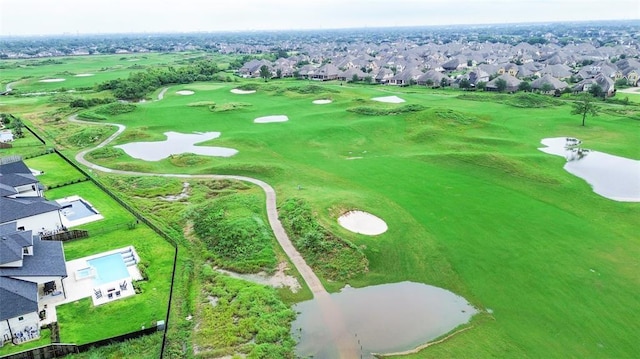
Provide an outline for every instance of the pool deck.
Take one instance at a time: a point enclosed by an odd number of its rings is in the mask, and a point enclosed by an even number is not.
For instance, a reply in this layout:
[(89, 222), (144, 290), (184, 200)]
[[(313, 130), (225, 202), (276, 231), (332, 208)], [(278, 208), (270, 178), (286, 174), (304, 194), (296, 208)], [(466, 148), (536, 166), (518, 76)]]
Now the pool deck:
[(54, 201), (61, 205), (64, 205), (74, 201), (79, 200), (85, 203), (96, 214), (74, 220), (70, 220), (64, 215), (61, 216), (62, 225), (67, 228), (71, 228), (77, 226), (100, 220), (104, 218), (96, 208), (89, 202), (81, 197), (77, 195), (73, 195), (63, 198), (57, 199)]
[[(140, 260), (132, 246), (129, 246), (81, 258), (66, 262), (67, 277), (62, 280), (62, 284), (66, 296), (61, 294), (55, 295), (44, 295), (40, 292), (39, 311), (46, 310), (46, 318), (41, 321), (41, 325), (45, 325), (57, 321), (56, 306), (76, 301), (85, 298), (91, 297), (95, 306), (113, 301), (108, 299), (105, 292), (103, 297), (97, 300), (94, 295), (94, 290), (95, 286), (91, 277), (76, 280), (76, 271), (88, 267), (87, 261), (96, 258), (112, 254), (125, 252), (132, 248), (137, 261)], [(127, 266), (130, 277), (127, 281), (127, 289), (122, 291), (118, 299), (124, 298), (135, 294), (132, 283), (132, 281), (141, 280), (142, 277), (136, 265)], [(58, 291), (63, 290), (58, 284)]]

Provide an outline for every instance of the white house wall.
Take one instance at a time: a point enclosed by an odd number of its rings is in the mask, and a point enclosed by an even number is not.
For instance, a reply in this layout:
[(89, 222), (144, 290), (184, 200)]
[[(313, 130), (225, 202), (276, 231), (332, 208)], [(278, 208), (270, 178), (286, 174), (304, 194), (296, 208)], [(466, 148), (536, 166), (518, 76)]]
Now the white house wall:
[(37, 215), (16, 220), (17, 228), (24, 227), (24, 230), (31, 230), (35, 233), (39, 233), (43, 231), (55, 231), (63, 227), (62, 225), (59, 212), (58, 210), (50, 212), (44, 213)]
[(24, 337), (28, 340), (28, 335), (24, 334), (25, 329), (33, 328), (39, 330), (39, 317), (37, 312), (33, 312), (12, 318), (8, 320), (4, 320), (0, 322), (0, 339), (5, 340), (9, 337), (10, 339), (9, 328), (14, 335), (19, 332), (22, 332)]

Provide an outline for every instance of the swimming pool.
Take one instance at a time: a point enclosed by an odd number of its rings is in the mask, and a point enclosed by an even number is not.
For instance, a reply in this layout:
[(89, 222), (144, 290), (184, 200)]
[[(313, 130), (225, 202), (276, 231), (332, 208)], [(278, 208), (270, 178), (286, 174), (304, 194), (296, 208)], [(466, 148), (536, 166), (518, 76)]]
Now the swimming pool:
[(92, 277), (96, 274), (94, 274), (94, 269), (91, 267), (85, 267), (87, 268), (83, 268), (76, 270), (75, 275), (76, 280), (80, 280)]
[(87, 217), (92, 216), (98, 213), (89, 205), (81, 199), (77, 199), (62, 205), (62, 213), (69, 221), (73, 221)]
[(114, 254), (98, 257), (87, 261), (88, 266), (95, 268), (94, 285), (98, 286), (112, 282), (118, 281), (130, 277), (128, 270), (120, 253), (114, 253)]

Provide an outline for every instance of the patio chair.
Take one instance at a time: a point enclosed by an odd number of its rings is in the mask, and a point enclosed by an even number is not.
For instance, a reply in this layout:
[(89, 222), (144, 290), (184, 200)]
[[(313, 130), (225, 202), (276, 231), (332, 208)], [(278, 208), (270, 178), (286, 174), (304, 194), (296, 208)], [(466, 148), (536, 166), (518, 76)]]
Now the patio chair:
[(94, 294), (96, 298), (96, 299), (100, 299), (102, 297), (102, 293), (101, 290), (95, 290), (94, 288)]
[(120, 284), (120, 288), (122, 291), (126, 291), (128, 283), (126, 282), (128, 281), (124, 281)]

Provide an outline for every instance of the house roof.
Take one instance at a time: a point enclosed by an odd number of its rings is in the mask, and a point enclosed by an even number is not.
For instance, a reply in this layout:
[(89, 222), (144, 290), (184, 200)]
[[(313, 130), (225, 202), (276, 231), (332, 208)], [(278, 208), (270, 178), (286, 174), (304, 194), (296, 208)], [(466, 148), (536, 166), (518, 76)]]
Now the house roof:
[(14, 221), (6, 224), (0, 225), (0, 266), (10, 263), (22, 260), (23, 258), (23, 248), (28, 247), (33, 245), (33, 238), (32, 231), (17, 231), (17, 225)]
[(57, 202), (47, 200), (41, 197), (30, 197), (14, 198), (0, 197), (0, 224), (14, 221), (20, 219), (54, 211), (58, 211), (61, 207)]
[(9, 268), (7, 267), (0, 267), (0, 277), (40, 277), (44, 276), (49, 277), (66, 277), (67, 275), (65, 260), (62, 243), (58, 241), (44, 241), (37, 237), (33, 242), (33, 255), (29, 256), (24, 256), (22, 267)]
[(4, 277), (0, 277), (0, 304), (0, 321), (18, 317), (18, 316), (38, 311), (38, 295), (37, 284), (30, 282)]
[(30, 184), (37, 183), (38, 181), (23, 161), (17, 161), (13, 162), (5, 163), (0, 164), (0, 186), (3, 187), (7, 186), (11, 187), (15, 187)]
[(567, 87), (568, 85), (567, 83), (559, 80), (549, 74), (547, 74), (542, 77), (533, 81), (531, 84), (531, 88), (536, 89), (540, 89), (546, 84), (551, 85), (553, 91), (557, 89), (561, 90)]
[(497, 79), (502, 79), (506, 82), (507, 86), (507, 88), (517, 88), (518, 86), (522, 81), (513, 76), (510, 75), (506, 73), (492, 80), (487, 83), (486, 87), (491, 88), (497, 88), (496, 83)]

